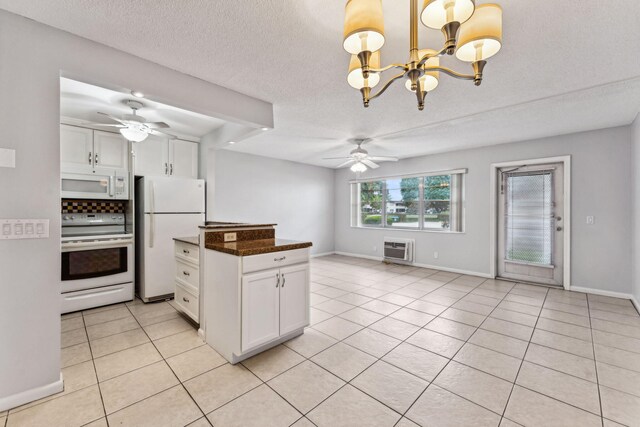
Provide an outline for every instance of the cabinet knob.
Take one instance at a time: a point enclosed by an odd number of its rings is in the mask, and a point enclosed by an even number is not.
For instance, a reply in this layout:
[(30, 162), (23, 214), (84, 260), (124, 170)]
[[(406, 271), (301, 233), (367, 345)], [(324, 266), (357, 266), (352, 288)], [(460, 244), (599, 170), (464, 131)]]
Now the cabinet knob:
[(183, 271), (183, 274), (186, 276), (190, 276), (190, 273), (186, 271)]
[(191, 301), (185, 297), (181, 298), (183, 299), (183, 301), (188, 303)]

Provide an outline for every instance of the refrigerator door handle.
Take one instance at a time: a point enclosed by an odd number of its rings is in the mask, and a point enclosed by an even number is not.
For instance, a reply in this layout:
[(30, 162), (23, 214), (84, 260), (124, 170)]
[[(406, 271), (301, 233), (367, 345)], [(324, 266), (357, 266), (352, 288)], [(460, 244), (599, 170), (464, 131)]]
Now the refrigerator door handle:
[(152, 248), (154, 247), (155, 229), (155, 181), (151, 181), (151, 186), (150, 191), (151, 189), (150, 200), (150, 228), (149, 247)]

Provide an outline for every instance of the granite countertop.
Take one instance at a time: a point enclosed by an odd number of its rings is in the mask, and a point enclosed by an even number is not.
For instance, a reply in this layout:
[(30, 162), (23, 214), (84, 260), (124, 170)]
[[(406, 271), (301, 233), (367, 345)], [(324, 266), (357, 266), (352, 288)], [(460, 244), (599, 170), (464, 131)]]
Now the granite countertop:
[(199, 246), (199, 236), (189, 236), (187, 237), (176, 237), (172, 238), (176, 241), (177, 241), (198, 246)]
[(202, 226), (198, 227), (202, 229), (212, 230), (219, 229), (242, 228), (268, 227), (273, 227), (278, 225), (274, 223), (260, 224), (242, 223), (226, 222), (208, 221)]
[(243, 241), (210, 243), (206, 244), (206, 248), (217, 251), (226, 253), (237, 256), (246, 256), (299, 249), (313, 246), (311, 242), (304, 242), (281, 239), (261, 239), (259, 240), (251, 240)]

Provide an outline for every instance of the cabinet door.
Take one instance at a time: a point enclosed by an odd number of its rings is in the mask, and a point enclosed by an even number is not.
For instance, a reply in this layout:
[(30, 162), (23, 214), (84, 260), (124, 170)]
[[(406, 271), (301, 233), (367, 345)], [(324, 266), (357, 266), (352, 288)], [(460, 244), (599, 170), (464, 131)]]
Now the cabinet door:
[(279, 337), (279, 290), (277, 276), (279, 270), (269, 270), (265, 272), (242, 276), (242, 323), (241, 327), (242, 343), (242, 353), (246, 352), (258, 346), (271, 341)]
[(145, 141), (133, 143), (134, 161), (134, 174), (138, 176), (158, 176), (167, 175), (169, 166), (168, 151), (168, 142), (166, 138), (149, 135)]
[(196, 179), (198, 176), (198, 144), (196, 143), (175, 139), (177, 140), (171, 140), (169, 145), (170, 167), (170, 174), (177, 177), (192, 178)]
[(101, 131), (94, 131), (94, 168), (104, 168), (113, 171), (123, 172), (128, 170), (128, 142), (123, 136), (119, 134)]
[(280, 295), (280, 335), (284, 335), (288, 333), (309, 325), (309, 263), (285, 267), (280, 269), (281, 276)]
[(61, 171), (73, 173), (93, 173), (93, 130), (74, 126), (64, 125), (60, 125), (60, 143)]

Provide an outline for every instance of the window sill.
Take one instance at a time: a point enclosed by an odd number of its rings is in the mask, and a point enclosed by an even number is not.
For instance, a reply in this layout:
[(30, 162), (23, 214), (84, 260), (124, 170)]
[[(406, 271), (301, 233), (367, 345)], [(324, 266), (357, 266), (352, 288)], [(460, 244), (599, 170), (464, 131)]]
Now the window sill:
[(361, 226), (350, 226), (350, 228), (360, 229), (365, 230), (371, 229), (372, 230), (399, 231), (406, 232), (434, 233), (441, 234), (466, 234), (466, 231), (444, 231), (424, 229), (419, 229), (404, 227), (377, 227), (373, 226), (369, 227)]

